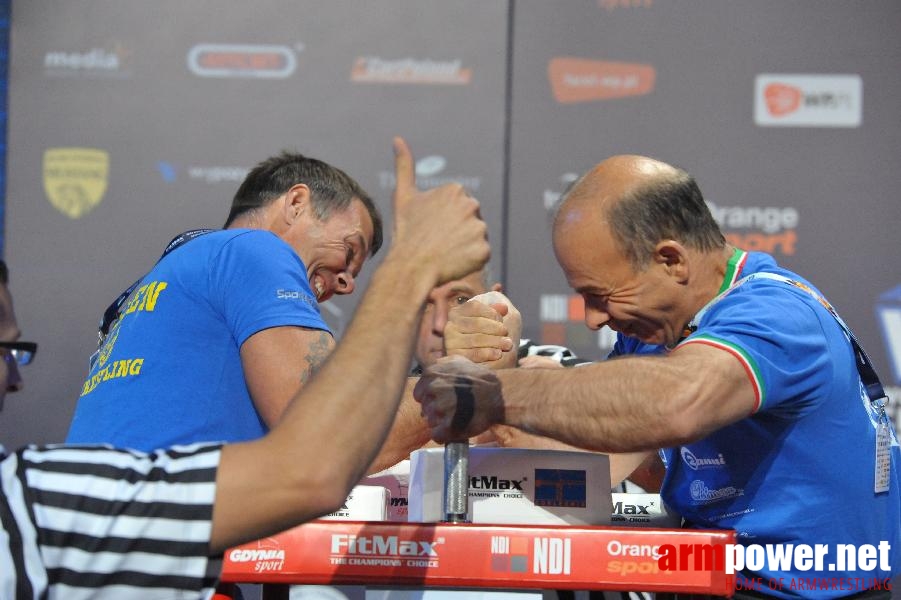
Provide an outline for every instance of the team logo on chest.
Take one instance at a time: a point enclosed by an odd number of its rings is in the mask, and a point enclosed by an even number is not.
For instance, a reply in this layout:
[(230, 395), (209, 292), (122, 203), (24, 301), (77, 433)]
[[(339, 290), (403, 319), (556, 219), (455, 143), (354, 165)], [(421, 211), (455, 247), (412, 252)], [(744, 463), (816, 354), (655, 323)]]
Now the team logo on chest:
[(703, 469), (714, 469), (726, 466), (726, 462), (721, 452), (714, 457), (697, 457), (686, 447), (682, 447), (680, 451), (683, 462), (690, 468), (695, 471)]

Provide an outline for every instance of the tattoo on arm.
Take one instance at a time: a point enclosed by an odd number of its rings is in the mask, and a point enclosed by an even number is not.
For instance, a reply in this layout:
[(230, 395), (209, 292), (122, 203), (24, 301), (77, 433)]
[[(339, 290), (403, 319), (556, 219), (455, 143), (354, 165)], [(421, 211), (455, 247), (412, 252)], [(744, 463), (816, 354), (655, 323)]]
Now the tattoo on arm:
[(332, 336), (328, 333), (324, 331), (320, 331), (317, 339), (309, 345), (307, 354), (305, 356), (306, 364), (301, 373), (301, 383), (305, 384), (315, 373), (332, 351), (333, 341)]

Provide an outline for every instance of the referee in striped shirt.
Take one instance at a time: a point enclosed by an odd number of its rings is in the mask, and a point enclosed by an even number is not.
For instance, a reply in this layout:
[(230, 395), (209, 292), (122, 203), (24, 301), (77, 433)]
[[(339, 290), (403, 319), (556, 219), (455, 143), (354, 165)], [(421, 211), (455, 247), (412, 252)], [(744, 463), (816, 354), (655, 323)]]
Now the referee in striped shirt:
[[(10, 454), (0, 445), (0, 600), (56, 599), (159, 600), (211, 597), (221, 569), (222, 552), (229, 547), (281, 531), (339, 508), (376, 454), (394, 419), (412, 355), (412, 340), (431, 288), (483, 267), (489, 256), (485, 225), (478, 216), (478, 202), (456, 183), (424, 192), (416, 191), (412, 158), (403, 139), (395, 139), (397, 186), (394, 200), (395, 232), (391, 250), (375, 273), (348, 331), (329, 359), (291, 403), (281, 421), (265, 438), (236, 445), (200, 444), (145, 453), (94, 446), (30, 446)], [(4, 264), (0, 273), (0, 399), (23, 386), (19, 368), (32, 360), (37, 345), (20, 341)], [(395, 352), (370, 352), (387, 339), (397, 340)]]

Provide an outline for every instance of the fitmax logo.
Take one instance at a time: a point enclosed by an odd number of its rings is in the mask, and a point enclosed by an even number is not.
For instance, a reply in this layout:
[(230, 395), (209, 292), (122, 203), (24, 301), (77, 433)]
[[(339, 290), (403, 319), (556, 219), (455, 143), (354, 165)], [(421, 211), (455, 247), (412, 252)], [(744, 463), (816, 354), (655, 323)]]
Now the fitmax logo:
[(631, 504), (625, 504), (621, 500), (613, 505), (613, 514), (618, 515), (646, 515), (651, 516), (647, 508), (651, 505)]
[(475, 489), (498, 490), (514, 490), (523, 491), (522, 485), (523, 479), (518, 480), (510, 479), (500, 479), (495, 476), (474, 476), (470, 478), (470, 488)]
[(440, 540), (432, 542), (417, 540), (400, 540), (398, 536), (358, 536), (347, 534), (333, 534), (331, 541), (331, 554), (339, 554), (343, 552), (356, 555), (412, 556), (419, 557), (439, 557), (435, 547), (444, 542)]

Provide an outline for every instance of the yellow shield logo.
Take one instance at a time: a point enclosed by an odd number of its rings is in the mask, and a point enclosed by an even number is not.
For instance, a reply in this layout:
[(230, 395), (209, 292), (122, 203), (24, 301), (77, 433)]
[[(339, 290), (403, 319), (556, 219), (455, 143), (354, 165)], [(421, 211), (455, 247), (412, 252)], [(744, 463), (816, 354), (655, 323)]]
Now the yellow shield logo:
[(43, 183), (45, 192), (51, 204), (63, 214), (73, 219), (77, 219), (88, 213), (101, 202), (107, 188), (109, 171), (109, 153), (100, 149), (71, 147), (69, 148), (52, 148), (45, 150), (43, 158)]

